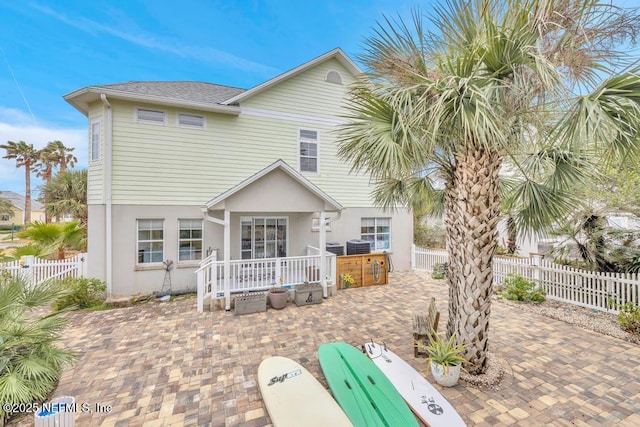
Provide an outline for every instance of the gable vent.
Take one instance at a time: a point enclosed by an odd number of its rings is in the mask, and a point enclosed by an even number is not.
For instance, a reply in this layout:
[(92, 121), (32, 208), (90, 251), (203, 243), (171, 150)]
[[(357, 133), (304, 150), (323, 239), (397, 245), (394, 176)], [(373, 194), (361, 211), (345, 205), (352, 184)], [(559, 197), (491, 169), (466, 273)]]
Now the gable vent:
[(329, 71), (326, 76), (326, 81), (332, 83), (341, 85), (343, 84), (342, 77), (337, 71)]

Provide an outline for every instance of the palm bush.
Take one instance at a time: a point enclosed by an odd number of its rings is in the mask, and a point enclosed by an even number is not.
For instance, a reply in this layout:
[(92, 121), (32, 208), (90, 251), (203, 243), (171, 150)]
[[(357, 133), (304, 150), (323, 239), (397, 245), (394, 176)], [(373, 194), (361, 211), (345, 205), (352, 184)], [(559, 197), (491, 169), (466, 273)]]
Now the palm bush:
[(621, 327), (625, 330), (633, 334), (640, 336), (640, 307), (632, 302), (628, 302), (621, 306), (619, 312), (617, 320)]
[(11, 415), (4, 412), (3, 408), (6, 403), (21, 403), (40, 402), (46, 399), (53, 389), (59, 378), (63, 367), (73, 361), (74, 357), (73, 353), (56, 345), (61, 339), (67, 320), (56, 313), (41, 316), (35, 313), (34, 309), (47, 307), (66, 292), (53, 282), (46, 282), (30, 289), (22, 279), (6, 276), (0, 276), (0, 420), (4, 420)]

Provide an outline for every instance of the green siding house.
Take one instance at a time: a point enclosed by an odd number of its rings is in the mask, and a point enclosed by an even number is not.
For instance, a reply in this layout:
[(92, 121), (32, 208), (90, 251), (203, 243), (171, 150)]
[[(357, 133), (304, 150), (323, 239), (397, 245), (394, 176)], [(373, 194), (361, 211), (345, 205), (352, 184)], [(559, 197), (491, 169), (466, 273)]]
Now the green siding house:
[[(397, 269), (409, 269), (413, 224), (409, 210), (382, 211), (372, 204), (370, 177), (349, 172), (351, 166), (337, 158), (336, 128), (344, 122), (344, 105), (349, 85), (361, 71), (340, 49), (336, 49), (248, 90), (200, 82), (131, 82), (82, 88), (63, 97), (88, 118), (89, 166), (88, 170), (89, 238), (89, 275), (107, 281), (109, 294), (125, 295), (160, 291), (165, 284), (166, 261), (173, 261), (170, 273), (172, 290), (199, 288), (209, 298), (225, 297), (228, 303), (231, 292), (267, 287), (280, 280), (285, 286), (319, 280), (327, 296), (335, 289), (335, 257), (321, 250), (329, 241), (343, 244), (350, 240), (368, 240), (374, 252), (389, 252)], [(312, 266), (319, 274), (309, 272)], [(300, 274), (293, 272), (294, 263)]]

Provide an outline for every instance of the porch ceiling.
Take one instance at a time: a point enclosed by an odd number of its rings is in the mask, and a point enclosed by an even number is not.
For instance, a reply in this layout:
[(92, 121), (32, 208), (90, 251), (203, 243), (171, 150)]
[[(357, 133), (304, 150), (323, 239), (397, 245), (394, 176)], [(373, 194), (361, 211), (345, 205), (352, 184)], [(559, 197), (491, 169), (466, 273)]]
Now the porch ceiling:
[(282, 160), (278, 160), (265, 168), (207, 202), (205, 206), (209, 210), (223, 210), (249, 212), (314, 212), (323, 211), (334, 212), (343, 210), (342, 205)]

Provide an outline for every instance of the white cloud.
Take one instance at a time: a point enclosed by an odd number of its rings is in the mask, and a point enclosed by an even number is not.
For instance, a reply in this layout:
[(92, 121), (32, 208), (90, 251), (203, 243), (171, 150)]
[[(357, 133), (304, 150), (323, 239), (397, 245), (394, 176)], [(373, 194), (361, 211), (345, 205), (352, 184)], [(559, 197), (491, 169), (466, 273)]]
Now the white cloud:
[[(60, 140), (68, 147), (76, 148), (73, 153), (78, 159), (75, 168), (87, 168), (87, 132), (85, 128), (78, 129), (66, 128), (50, 125), (36, 124), (31, 115), (19, 110), (7, 108), (0, 106), (0, 144), (4, 144), (8, 141), (25, 141), (38, 149), (44, 147), (49, 141)], [(13, 191), (24, 195), (25, 185), (25, 172), (23, 168), (16, 168), (15, 160), (1, 158), (7, 153), (0, 149), (0, 190)], [(31, 187), (34, 192), (42, 182), (34, 173), (31, 178)]]
[(77, 17), (71, 18), (48, 7), (36, 4), (29, 5), (38, 11), (54, 18), (63, 23), (93, 35), (102, 32), (129, 42), (133, 44), (153, 50), (160, 51), (184, 58), (190, 58), (205, 62), (221, 63), (221, 64), (243, 70), (250, 69), (266, 76), (280, 71), (273, 67), (251, 61), (221, 50), (205, 46), (186, 45), (177, 40), (158, 36), (152, 33), (140, 31), (135, 35), (84, 17)]

